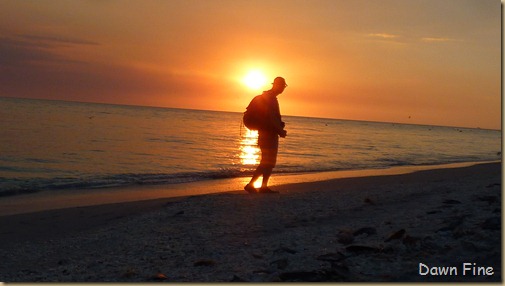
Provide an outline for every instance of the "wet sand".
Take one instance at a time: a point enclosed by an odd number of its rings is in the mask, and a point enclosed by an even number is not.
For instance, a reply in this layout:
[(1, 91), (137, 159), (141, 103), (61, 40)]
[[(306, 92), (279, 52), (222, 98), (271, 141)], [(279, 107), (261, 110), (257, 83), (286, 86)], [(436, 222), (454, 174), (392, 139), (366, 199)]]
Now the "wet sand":
[[(281, 194), (250, 195), (243, 191), (76, 207), (13, 215), (0, 216), (0, 281), (17, 282), (45, 281), (50, 282), (123, 282), (156, 281), (172, 282), (273, 281), (358, 281), (362, 282), (461, 281), (501, 281), (501, 163), (487, 163), (468, 167), (427, 170), (409, 174), (374, 176), (280, 185), (275, 187)], [(441, 269), (451, 270), (450, 275), (441, 273)]]

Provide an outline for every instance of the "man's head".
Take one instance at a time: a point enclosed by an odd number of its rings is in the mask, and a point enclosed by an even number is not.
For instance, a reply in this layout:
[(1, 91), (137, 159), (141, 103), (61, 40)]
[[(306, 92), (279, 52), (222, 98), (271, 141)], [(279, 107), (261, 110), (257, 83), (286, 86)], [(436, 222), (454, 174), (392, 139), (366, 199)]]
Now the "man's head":
[(282, 77), (276, 77), (274, 80), (272, 90), (279, 94), (282, 93), (287, 86), (285, 79)]

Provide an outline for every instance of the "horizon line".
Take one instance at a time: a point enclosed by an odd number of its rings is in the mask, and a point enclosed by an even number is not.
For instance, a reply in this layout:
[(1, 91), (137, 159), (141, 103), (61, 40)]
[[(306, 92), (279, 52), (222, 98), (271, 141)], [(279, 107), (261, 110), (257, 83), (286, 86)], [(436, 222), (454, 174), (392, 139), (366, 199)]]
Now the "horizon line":
[[(135, 104), (119, 103), (99, 102), (89, 101), (57, 99), (39, 98), (23, 97), (1, 96), (0, 94), (0, 98), (17, 99), (31, 100), (54, 101), (67, 102), (74, 103), (95, 104), (110, 105), (132, 107), (141, 107), (154, 108), (171, 109), (190, 110), (194, 111), (215, 112), (240, 113), (244, 113), (240, 111), (220, 110), (189, 108), (177, 107), (163, 106), (143, 105)], [(411, 125), (419, 126), (436, 127), (458, 128), (482, 130), (497, 131), (501, 132), (503, 130), (501, 128), (497, 129), (492, 128), (470, 127), (464, 126), (438, 125), (418, 123), (393, 122), (391, 121), (378, 121), (359, 119), (336, 118), (328, 117), (319, 117), (313, 116), (299, 115), (283, 114), (282, 117), (294, 117), (316, 119), (325, 119), (332, 120), (351, 121), (358, 122), (377, 123), (388, 124)]]

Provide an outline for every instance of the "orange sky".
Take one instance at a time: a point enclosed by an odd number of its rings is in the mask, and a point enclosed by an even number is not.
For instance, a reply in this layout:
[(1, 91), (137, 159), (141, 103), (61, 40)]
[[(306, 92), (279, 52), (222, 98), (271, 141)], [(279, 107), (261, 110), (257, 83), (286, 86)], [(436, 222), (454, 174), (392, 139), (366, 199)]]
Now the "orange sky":
[(114, 1), (4, 1), (0, 3), (0, 96), (57, 99), (242, 112), (251, 98), (259, 92), (247, 88), (241, 81), (250, 69), (262, 70), (269, 80), (279, 75), (285, 77), (289, 86), (279, 98), (282, 113), (288, 115), (501, 129), (501, 2), (494, 0), (396, 0), (348, 1), (344, 0), (280, 1)]

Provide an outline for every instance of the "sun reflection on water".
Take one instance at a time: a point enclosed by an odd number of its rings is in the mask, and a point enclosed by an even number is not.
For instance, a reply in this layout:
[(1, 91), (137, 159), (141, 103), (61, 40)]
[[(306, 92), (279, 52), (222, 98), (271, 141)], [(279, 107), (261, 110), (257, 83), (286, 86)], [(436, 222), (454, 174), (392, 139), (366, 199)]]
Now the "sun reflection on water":
[(246, 129), (246, 133), (243, 136), (240, 143), (240, 148), (241, 152), (240, 157), (242, 164), (247, 166), (258, 165), (260, 156), (260, 151), (257, 145), (258, 132), (252, 130)]

